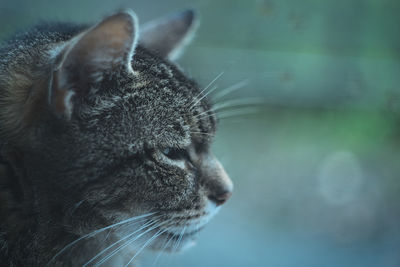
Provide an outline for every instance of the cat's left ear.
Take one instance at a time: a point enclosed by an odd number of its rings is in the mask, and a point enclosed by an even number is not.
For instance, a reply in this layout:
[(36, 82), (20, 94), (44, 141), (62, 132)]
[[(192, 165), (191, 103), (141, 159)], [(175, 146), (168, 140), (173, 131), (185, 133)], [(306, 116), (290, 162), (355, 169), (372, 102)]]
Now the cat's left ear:
[(193, 38), (198, 25), (198, 17), (195, 11), (191, 9), (161, 18), (147, 23), (141, 26), (139, 42), (145, 47), (156, 52), (163, 57), (172, 60), (176, 60), (181, 54), (186, 46)]
[(74, 106), (78, 100), (88, 95), (95, 84), (100, 82), (106, 75), (111, 73), (124, 66), (128, 71), (132, 71), (131, 60), (138, 41), (138, 23), (137, 18), (133, 11), (127, 10), (110, 16), (109, 16), (93, 27), (75, 37), (68, 42), (63, 50), (58, 56), (55, 69), (52, 78), (52, 84), (49, 94), (49, 100), (50, 104), (58, 114), (63, 114), (70, 118)]

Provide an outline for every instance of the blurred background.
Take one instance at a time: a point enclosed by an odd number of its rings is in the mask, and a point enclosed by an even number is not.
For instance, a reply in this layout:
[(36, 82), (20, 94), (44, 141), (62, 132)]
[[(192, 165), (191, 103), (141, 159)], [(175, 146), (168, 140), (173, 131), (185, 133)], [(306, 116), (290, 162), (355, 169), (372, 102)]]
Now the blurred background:
[[(117, 0), (64, 1), (44, 0), (0, 0), (0, 40), (40, 20), (95, 22), (104, 15), (123, 7), (133, 8), (142, 22), (189, 7), (195, 7), (201, 15), (201, 25), (194, 41), (178, 63), (204, 87), (223, 71), (223, 75), (215, 83), (218, 87), (213, 98), (222, 106), (220, 126), (213, 151), (221, 160), (235, 184), (234, 195), (200, 235), (197, 246), (179, 255), (163, 256), (157, 261), (157, 266), (268, 266), (272, 267), (301, 266), (329, 266), (400, 267), (400, 33), (400, 1), (396, 0), (246, 0), (195, 0), (191, 1)], [(148, 253), (143, 256), (143, 266), (153, 266), (154, 254)]]

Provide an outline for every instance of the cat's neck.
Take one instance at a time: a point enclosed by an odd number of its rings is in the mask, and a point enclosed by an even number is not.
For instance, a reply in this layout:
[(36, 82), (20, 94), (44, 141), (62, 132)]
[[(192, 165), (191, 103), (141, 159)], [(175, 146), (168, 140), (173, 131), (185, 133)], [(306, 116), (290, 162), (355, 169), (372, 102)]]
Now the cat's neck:
[[(6, 262), (14, 266), (33, 266), (38, 264), (38, 259), (33, 255), (43, 255), (43, 253), (48, 253), (49, 249), (61, 240), (54, 235), (48, 233), (58, 233), (59, 231), (55, 224), (45, 219), (45, 216), (36, 212), (35, 202), (37, 203), (36, 199), (32, 198), (27, 199), (27, 195), (22, 192), (18, 186), (20, 177), (13, 169), (8, 162), (3, 159), (0, 163), (0, 215), (1, 219), (0, 224), (0, 258), (1, 262)], [(54, 240), (44, 240), (50, 236)], [(26, 253), (28, 247), (30, 251), (28, 256)], [(12, 252), (12, 257), (8, 254)], [(35, 251), (35, 253), (30, 252)]]

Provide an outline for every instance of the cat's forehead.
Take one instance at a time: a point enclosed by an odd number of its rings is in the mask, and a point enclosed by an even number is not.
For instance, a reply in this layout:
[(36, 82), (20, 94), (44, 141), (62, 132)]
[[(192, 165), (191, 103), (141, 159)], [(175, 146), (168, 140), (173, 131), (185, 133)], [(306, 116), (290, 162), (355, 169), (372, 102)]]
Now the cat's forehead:
[(184, 147), (193, 141), (193, 133), (200, 133), (198, 139), (211, 137), (215, 130), (212, 123), (204, 122), (211, 120), (212, 116), (201, 118), (197, 116), (211, 109), (205, 97), (198, 102), (199, 90), (197, 84), (183, 75), (173, 64), (147, 52), (143, 51), (135, 56), (132, 63), (132, 68), (134, 72), (126, 77), (119, 77), (111, 83), (107, 83), (103, 89), (106, 94), (97, 94), (94, 103), (85, 111), (89, 119), (87, 124), (102, 128), (107, 132), (117, 131), (124, 139), (134, 140), (138, 143), (146, 143), (152, 146), (175, 146)]

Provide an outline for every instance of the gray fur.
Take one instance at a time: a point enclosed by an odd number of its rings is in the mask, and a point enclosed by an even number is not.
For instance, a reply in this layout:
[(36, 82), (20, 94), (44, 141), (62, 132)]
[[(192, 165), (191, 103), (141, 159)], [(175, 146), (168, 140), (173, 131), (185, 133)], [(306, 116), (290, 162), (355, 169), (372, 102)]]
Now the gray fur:
[[(9, 266), (80, 266), (107, 246), (137, 229), (139, 225), (114, 228), (109, 234), (101, 233), (58, 254), (69, 243), (88, 233), (131, 217), (154, 211), (164, 224), (149, 232), (149, 237), (159, 230), (169, 230), (157, 238), (151, 245), (155, 249), (160, 249), (169, 239), (178, 240), (177, 230), (202, 228), (211, 215), (207, 206), (221, 204), (228, 198), (232, 189), (232, 184), (223, 169), (209, 150), (216, 127), (216, 116), (195, 116), (210, 110), (211, 106), (205, 97), (192, 107), (200, 92), (198, 85), (187, 77), (170, 62), (139, 44), (135, 49), (133, 58), (129, 58), (132, 71), (121, 62), (102, 69), (102, 79), (92, 79), (84, 86), (73, 79), (66, 82), (75, 85), (64, 90), (82, 90), (71, 98), (73, 106), (69, 116), (56, 111), (53, 101), (48, 101), (50, 92), (54, 93), (55, 73), (71, 40), (89, 32), (87, 26), (67, 24), (49, 24), (35, 27), (14, 37), (0, 48), (0, 126), (1, 146), (0, 205), (0, 262)], [(193, 239), (193, 235), (188, 233), (182, 237), (182, 246)], [(165, 154), (166, 149), (177, 151), (175, 155)], [(79, 65), (67, 72), (79, 72)], [(127, 259), (121, 256), (122, 261), (126, 263)], [(68, 73), (74, 77), (80, 74)]]

